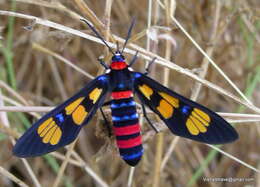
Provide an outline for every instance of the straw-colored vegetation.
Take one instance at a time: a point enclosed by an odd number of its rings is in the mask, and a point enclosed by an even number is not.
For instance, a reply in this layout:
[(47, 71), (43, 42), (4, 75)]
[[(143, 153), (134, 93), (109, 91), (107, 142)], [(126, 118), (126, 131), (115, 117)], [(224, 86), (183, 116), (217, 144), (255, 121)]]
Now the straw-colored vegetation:
[[(93, 0), (72, 0), (68, 1), (56, 0), (18, 0), (14, 1), (0, 0), (0, 144), (0, 186), (75, 186), (128, 186), (136, 187), (161, 186), (165, 187), (176, 186), (260, 186), (259, 164), (260, 104), (260, 5), (259, 0), (217, 0), (213, 1), (183, 0), (105, 0), (101, 1)], [(85, 18), (91, 22), (114, 49), (116, 40), (122, 46), (129, 25), (134, 16), (137, 19), (130, 42), (125, 51), (126, 56), (129, 61), (137, 49), (139, 53), (139, 60), (134, 66), (135, 70), (143, 72), (147, 61), (158, 57), (151, 70), (150, 76), (179, 93), (196, 101), (218, 112), (235, 126), (240, 136), (239, 141), (221, 146), (209, 146), (172, 135), (155, 115), (148, 111), (149, 117), (162, 132), (157, 135), (147, 124), (140, 111), (145, 152), (142, 160), (136, 168), (131, 168), (120, 159), (113, 137), (108, 137), (107, 131), (102, 125), (102, 119), (98, 113), (84, 129), (74, 143), (53, 153), (40, 157), (28, 159), (20, 159), (12, 155), (12, 148), (16, 139), (44, 113), (71, 96), (92, 79), (104, 70), (97, 60), (102, 54), (108, 64), (111, 56), (108, 50), (79, 18)], [(243, 180), (234, 182), (221, 182), (203, 181), (217, 179)], [(110, 109), (106, 107), (105, 112), (110, 119)]]

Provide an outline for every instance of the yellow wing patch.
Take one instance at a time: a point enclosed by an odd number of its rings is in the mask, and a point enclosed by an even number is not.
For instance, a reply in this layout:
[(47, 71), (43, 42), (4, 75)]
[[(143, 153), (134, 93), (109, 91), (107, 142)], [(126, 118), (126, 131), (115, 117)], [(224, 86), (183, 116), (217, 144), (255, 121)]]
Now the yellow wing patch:
[(166, 101), (162, 99), (160, 102), (158, 107), (157, 108), (157, 109), (162, 116), (166, 119), (170, 118), (172, 115), (174, 110), (172, 106)]
[(76, 123), (78, 125), (79, 125), (83, 122), (86, 117), (88, 113), (87, 111), (86, 113), (85, 107), (83, 105), (79, 105), (76, 110), (72, 113), (72, 118), (75, 124)]
[(173, 106), (173, 107), (178, 108), (179, 106), (179, 100), (178, 99), (171, 96), (163, 92), (159, 92), (157, 93), (161, 96)]
[(95, 88), (94, 90), (90, 92), (89, 97), (92, 101), (93, 99), (93, 103), (94, 105), (99, 98), (101, 94), (102, 90), (103, 89)]
[(50, 123), (51, 122), (53, 121), (53, 118), (50, 118), (48, 119), (41, 124), (38, 128), (37, 130), (38, 134), (41, 134), (44, 129), (46, 129), (46, 128)]
[(189, 132), (193, 135), (198, 135), (200, 133), (205, 133), (207, 130), (207, 128), (210, 124), (210, 116), (208, 114), (197, 108), (194, 108), (189, 117), (186, 123), (186, 126)]
[(193, 135), (198, 135), (199, 134), (199, 130), (198, 129), (194, 124), (190, 118), (189, 118), (186, 123), (186, 125), (188, 129), (189, 132)]
[[(81, 97), (74, 101), (65, 108), (66, 114), (67, 115), (72, 115), (73, 122), (77, 125), (81, 125), (81, 124), (84, 120), (86, 117), (88, 113), (83, 105), (81, 105), (79, 104), (83, 101), (84, 97)], [(92, 99), (94, 104), (96, 102), (101, 93), (102, 89), (95, 88), (89, 95), (90, 99)]]
[(85, 97), (82, 97), (78, 98), (78, 99), (74, 101), (65, 108), (66, 114), (69, 115), (75, 110), (82, 101), (84, 98)]
[(199, 109), (195, 108), (193, 111), (193, 115), (199, 119), (199, 120), (204, 121), (206, 126), (209, 126), (210, 120), (210, 118), (208, 114)]
[(150, 100), (150, 96), (153, 94), (153, 90), (148, 86), (145, 84), (141, 85), (143, 86), (139, 86), (139, 90), (143, 93), (146, 98)]
[(38, 127), (37, 131), (38, 135), (42, 138), (42, 142), (46, 144), (46, 143), (50, 143), (52, 145), (56, 145), (59, 141), (62, 135), (62, 132), (60, 128), (53, 119), (52, 117), (46, 120)]
[(61, 127), (57, 127), (51, 139), (50, 138), (50, 142), (52, 145), (56, 145), (59, 141), (61, 137), (62, 133), (61, 129), (59, 128)]

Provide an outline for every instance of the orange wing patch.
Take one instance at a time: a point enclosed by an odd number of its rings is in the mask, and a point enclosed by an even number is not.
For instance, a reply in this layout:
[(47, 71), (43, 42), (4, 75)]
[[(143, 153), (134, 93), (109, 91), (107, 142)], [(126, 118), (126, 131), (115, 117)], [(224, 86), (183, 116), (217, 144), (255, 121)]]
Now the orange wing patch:
[(201, 121), (204, 121), (204, 124), (207, 126), (209, 126), (210, 120), (210, 118), (208, 114), (199, 109), (195, 108), (193, 111), (193, 115)]
[(160, 101), (158, 108), (157, 106), (157, 109), (162, 116), (166, 119), (170, 118), (172, 115), (174, 110), (172, 106), (166, 101), (163, 99)]
[(43, 132), (43, 130), (47, 128), (47, 125), (48, 127), (51, 121), (52, 123), (53, 119), (54, 118), (50, 118), (45, 121), (39, 126), (37, 131), (39, 135)]
[(171, 96), (163, 92), (159, 92), (157, 93), (161, 96), (173, 106), (173, 107), (178, 108), (179, 106), (179, 100), (178, 99)]
[(198, 135), (200, 133), (205, 133), (207, 130), (207, 128), (210, 124), (210, 116), (208, 114), (197, 108), (194, 108), (189, 117), (186, 123), (186, 127), (187, 127), (189, 132), (193, 135)]
[(42, 142), (46, 144), (46, 143), (50, 143), (52, 145), (56, 145), (59, 141), (61, 137), (62, 133), (61, 129), (60, 128), (53, 119), (52, 117), (45, 121), (38, 127), (37, 131), (38, 135), (42, 138)]
[[(66, 114), (68, 115), (72, 115), (73, 122), (77, 125), (81, 125), (84, 120), (87, 116), (88, 113), (83, 105), (81, 105), (79, 104), (83, 101), (84, 97), (81, 97), (74, 101), (65, 108)], [(101, 93), (102, 89), (95, 88), (89, 95), (90, 99), (92, 99), (94, 104), (96, 102)]]
[(148, 86), (145, 84), (141, 85), (143, 86), (139, 86), (139, 90), (143, 93), (146, 98), (150, 100), (150, 96), (153, 94), (153, 90)]
[(93, 103), (94, 105), (99, 98), (101, 94), (102, 90), (103, 89), (95, 88), (94, 90), (90, 92), (89, 97), (92, 101), (93, 99)]
[(75, 124), (80, 125), (81, 125), (82, 121), (83, 122), (86, 117), (88, 113), (87, 111), (86, 113), (85, 107), (83, 105), (79, 105), (76, 110), (72, 113), (72, 118)]
[(65, 108), (66, 114), (69, 115), (77, 108), (79, 104), (83, 101), (84, 97), (82, 97), (78, 98), (78, 99), (74, 101)]

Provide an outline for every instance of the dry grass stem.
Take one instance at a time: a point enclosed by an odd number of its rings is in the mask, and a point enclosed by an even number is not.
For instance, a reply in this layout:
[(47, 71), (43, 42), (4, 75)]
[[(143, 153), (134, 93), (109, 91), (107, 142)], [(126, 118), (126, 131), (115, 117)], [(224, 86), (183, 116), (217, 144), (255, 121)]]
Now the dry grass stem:
[[(36, 187), (40, 187), (41, 186), (31, 167), (28, 162), (27, 162), (25, 158), (24, 160), (23, 158), (21, 159), (26, 169), (26, 170), (31, 178), (33, 182)], [(10, 128), (10, 124), (8, 119), (7, 114), (6, 112), (0, 112), (0, 118), (1, 116), (0, 120), (2, 124), (3, 122), (3, 126), (7, 127), (5, 128)], [(0, 91), (0, 106), (4, 106), (4, 105), (3, 97)], [(9, 138), (13, 146), (15, 143), (15, 141), (13, 137), (11, 135)]]
[(8, 178), (13, 181), (17, 184), (22, 187), (30, 187), (11, 173), (4, 169), (4, 168), (0, 166), (0, 174)]
[(210, 145), (208, 144), (206, 145), (216, 150), (226, 156), (245, 166), (246, 167), (247, 167), (257, 172), (258, 173), (260, 173), (260, 170), (255, 167), (251, 166), (253, 165), (248, 164), (240, 159), (239, 159), (236, 157), (224, 151), (213, 145)]
[(71, 67), (77, 71), (81, 73), (87, 77), (91, 79), (95, 78), (94, 77), (77, 66), (73, 64), (73, 63), (61, 56), (56, 53), (55, 53), (48, 49), (36, 43), (33, 43), (33, 49), (35, 49), (52, 56), (57, 59), (63, 62), (67, 65)]
[(57, 176), (54, 182), (53, 187), (58, 187), (58, 186), (61, 181), (67, 165), (68, 165), (70, 157), (76, 144), (77, 140), (77, 138), (74, 142), (69, 145), (69, 148), (66, 154), (65, 159), (64, 161), (63, 161)]

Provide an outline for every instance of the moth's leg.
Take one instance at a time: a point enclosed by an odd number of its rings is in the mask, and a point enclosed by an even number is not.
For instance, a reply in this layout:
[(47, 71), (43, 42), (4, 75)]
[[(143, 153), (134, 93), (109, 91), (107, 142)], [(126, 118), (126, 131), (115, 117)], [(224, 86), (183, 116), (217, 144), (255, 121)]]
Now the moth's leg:
[(143, 112), (143, 114), (148, 123), (153, 129), (156, 133), (160, 132), (158, 130), (152, 123), (148, 117), (146, 111), (144, 104), (141, 104)]
[(111, 105), (112, 101), (112, 100), (105, 102), (102, 106), (102, 107), (105, 106)]
[(135, 54), (129, 63), (129, 67), (131, 67), (136, 61), (138, 57), (138, 52), (137, 50)]
[(102, 116), (104, 120), (104, 123), (103, 124), (107, 129), (109, 137), (113, 136), (112, 135), (112, 130), (109, 122), (106, 117), (102, 108), (103, 107), (100, 107), (100, 111)]
[(107, 70), (108, 68), (109, 70), (109, 66), (104, 62), (102, 57), (98, 58), (99, 63)]
[(146, 75), (150, 73), (150, 69), (152, 64), (153, 64), (156, 59), (156, 57), (154, 57), (149, 63), (145, 70), (147, 70), (143, 73)]

